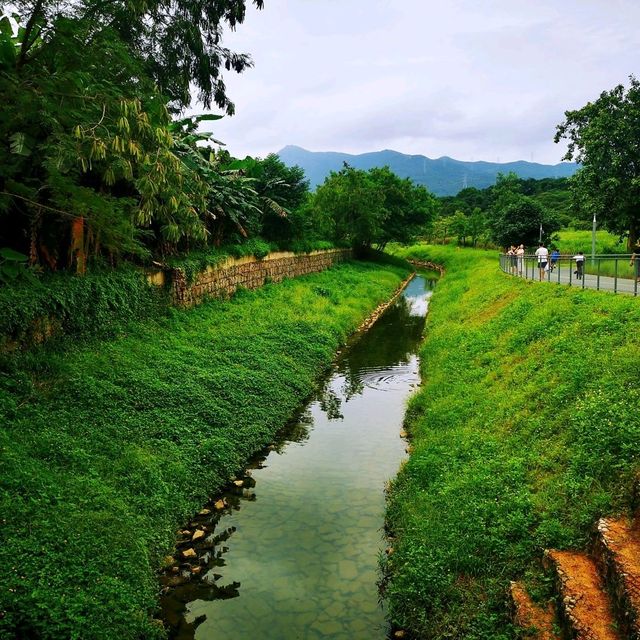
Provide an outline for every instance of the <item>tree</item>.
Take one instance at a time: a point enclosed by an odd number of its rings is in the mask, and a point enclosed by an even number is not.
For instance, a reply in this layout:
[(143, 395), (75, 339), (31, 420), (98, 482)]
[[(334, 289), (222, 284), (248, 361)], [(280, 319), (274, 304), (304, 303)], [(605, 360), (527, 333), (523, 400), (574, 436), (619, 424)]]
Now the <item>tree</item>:
[(619, 85), (610, 91), (603, 92), (598, 99), (577, 110), (565, 112), (565, 121), (558, 125), (554, 139), (556, 143), (563, 139), (568, 139), (568, 149), (563, 159), (581, 163), (582, 167), (571, 182), (583, 207), (598, 214), (598, 218), (609, 231), (621, 234), (628, 233), (629, 248), (635, 246), (640, 233), (640, 82), (631, 75), (629, 88)]
[(347, 243), (356, 248), (371, 247), (381, 233), (382, 224), (387, 212), (384, 206), (384, 194), (374, 184), (367, 172), (355, 169), (346, 163), (340, 172), (331, 172), (323, 184), (317, 189), (314, 199), (314, 206), (325, 216), (326, 228), (334, 241)]
[(493, 210), (489, 223), (491, 239), (500, 246), (505, 247), (522, 243), (526, 246), (532, 246), (538, 243), (542, 228), (542, 239), (544, 240), (560, 228), (557, 218), (544, 209), (537, 201), (528, 196), (517, 194), (502, 206)]
[(437, 204), (436, 200), (424, 187), (415, 185), (408, 179), (401, 179), (387, 167), (373, 168), (368, 171), (357, 170), (346, 164), (340, 172), (333, 172), (318, 189), (313, 199), (317, 219), (324, 218), (328, 235), (338, 242), (346, 242), (357, 248), (374, 247), (382, 251), (388, 243), (394, 241), (405, 243), (410, 242), (432, 222)]
[(173, 126), (164, 100), (135, 58), (107, 29), (89, 36), (85, 22), (57, 16), (47, 37), (32, 42), (28, 50), (35, 56), (20, 65), (21, 45), (28, 37), (28, 28), (20, 28), (14, 37), (8, 19), (0, 21), (0, 38), (5, 46), (0, 48), (0, 96), (10, 96), (15, 108), (0, 113), (0, 215), (3, 219), (0, 242), (29, 254), (30, 260), (54, 268), (68, 265), (84, 272), (87, 256), (104, 252), (112, 259), (124, 254), (148, 256), (150, 246), (163, 251), (188, 241), (205, 242), (207, 235), (205, 219), (207, 186), (185, 159), (184, 148), (190, 146), (189, 133)]
[(450, 229), (457, 237), (458, 243), (465, 247), (466, 244), (466, 238), (469, 232), (469, 227), (467, 218), (464, 213), (464, 212), (457, 210), (451, 218)]
[(475, 207), (471, 215), (468, 217), (467, 222), (468, 227), (467, 230), (469, 235), (471, 236), (472, 246), (476, 247), (479, 239), (485, 235), (487, 224), (486, 217), (479, 207)]
[(381, 168), (373, 168), (367, 173), (377, 189), (383, 196), (386, 214), (382, 220), (380, 233), (374, 242), (379, 250), (383, 250), (390, 241), (406, 244), (413, 242), (417, 236), (429, 226), (434, 218), (437, 205), (436, 199), (423, 185), (416, 185), (408, 178), (402, 179), (385, 166)]
[[(64, 3), (36, 0), (18, 3), (28, 16), (26, 24), (12, 22), (6, 17), (0, 20), (0, 100), (15, 107), (0, 112), (0, 243), (29, 256), (30, 263), (57, 268), (70, 266), (83, 273), (89, 256), (106, 256), (112, 261), (121, 256), (149, 257), (152, 253), (161, 255), (208, 242), (220, 243), (226, 233), (257, 234), (261, 221), (257, 195), (249, 179), (223, 173), (214, 158), (207, 158), (197, 143), (210, 140), (210, 134), (197, 134), (198, 123), (223, 117), (210, 114), (172, 122), (170, 106), (150, 72), (148, 59), (120, 34), (117, 20), (106, 21), (100, 11), (136, 10), (136, 0), (123, 4), (92, 1)], [(239, 12), (240, 3), (213, 2), (218, 7), (235, 5)], [(224, 19), (235, 24), (242, 16), (238, 13)], [(165, 6), (154, 1), (143, 3), (146, 8)], [(144, 19), (144, 29), (150, 28), (151, 21)], [(97, 21), (86, 18), (93, 10)], [(181, 4), (175, 1), (172, 11)]]
[[(253, 64), (248, 54), (237, 54), (222, 45), (223, 26), (233, 29), (244, 21), (247, 0), (93, 0), (79, 0), (75, 2), (61, 2), (57, 0), (14, 0), (18, 21), (25, 26), (25, 36), (22, 40), (18, 56), (18, 68), (27, 67), (38, 54), (33, 46), (41, 39), (47, 41), (56, 34), (55, 25), (63, 18), (82, 23), (88, 43), (107, 32), (125, 46), (132, 56), (143, 64), (145, 72), (156, 82), (160, 93), (166, 96), (178, 109), (191, 103), (191, 85), (197, 89), (199, 100), (208, 108), (214, 103), (232, 115), (235, 107), (227, 96), (222, 70), (241, 72)], [(257, 9), (263, 9), (264, 0), (252, 0)]]
[(309, 183), (302, 168), (298, 166), (289, 167), (282, 162), (276, 154), (269, 154), (265, 159), (253, 158), (249, 156), (242, 160), (231, 159), (221, 167), (229, 171), (236, 171), (250, 179), (259, 199), (259, 205), (261, 210), (260, 233), (267, 240), (288, 243), (295, 239), (300, 230), (296, 223), (300, 220), (292, 214), (306, 201), (309, 188)]

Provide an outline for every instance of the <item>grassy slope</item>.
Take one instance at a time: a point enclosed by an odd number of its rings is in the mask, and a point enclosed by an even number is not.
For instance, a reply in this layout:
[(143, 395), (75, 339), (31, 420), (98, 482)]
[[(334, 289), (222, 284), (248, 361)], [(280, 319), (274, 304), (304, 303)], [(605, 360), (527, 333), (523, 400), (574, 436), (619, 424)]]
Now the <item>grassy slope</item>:
[(412, 401), (406, 418), (415, 449), (390, 491), (387, 518), (398, 537), (388, 567), (392, 575), (388, 588), (391, 617), (399, 625), (427, 638), (514, 638), (506, 613), (507, 581), (525, 575), (541, 595), (545, 590), (538, 563), (544, 547), (584, 546), (596, 517), (629, 508), (631, 476), (640, 463), (639, 375), (640, 353), (640, 299), (517, 280), (499, 272), (495, 253), (437, 247), (413, 247), (401, 253), (445, 264), (448, 272), (438, 285), (431, 304), (421, 358), (423, 386)]
[[(592, 232), (588, 230), (563, 230), (558, 233), (559, 239), (552, 244), (557, 247), (561, 254), (574, 254), (581, 250), (586, 254), (590, 254), (592, 245)], [(598, 230), (596, 233), (596, 254), (605, 254), (628, 253), (626, 241), (620, 241), (619, 237), (606, 231)]]
[(2, 531), (0, 591), (0, 638), (15, 637), (118, 639), (154, 636), (148, 613), (154, 606), (157, 587), (154, 573), (163, 554), (171, 550), (175, 530), (257, 449), (266, 444), (313, 388), (314, 382), (330, 362), (335, 349), (376, 304), (389, 297), (406, 272), (398, 268), (349, 263), (326, 272), (270, 286), (253, 293), (242, 292), (229, 302), (212, 302), (190, 311), (172, 311), (168, 317), (132, 325), (115, 338), (63, 349), (36, 350), (15, 361), (4, 362), (0, 372), (0, 527)]

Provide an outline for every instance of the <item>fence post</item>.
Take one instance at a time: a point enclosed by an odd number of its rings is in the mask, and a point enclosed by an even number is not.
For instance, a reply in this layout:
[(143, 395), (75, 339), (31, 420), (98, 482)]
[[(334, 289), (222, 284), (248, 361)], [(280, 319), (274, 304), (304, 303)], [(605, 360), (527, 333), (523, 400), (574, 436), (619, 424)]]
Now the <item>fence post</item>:
[(572, 286), (572, 277), (573, 273), (572, 269), (573, 267), (572, 262), (570, 257), (569, 260), (569, 286)]

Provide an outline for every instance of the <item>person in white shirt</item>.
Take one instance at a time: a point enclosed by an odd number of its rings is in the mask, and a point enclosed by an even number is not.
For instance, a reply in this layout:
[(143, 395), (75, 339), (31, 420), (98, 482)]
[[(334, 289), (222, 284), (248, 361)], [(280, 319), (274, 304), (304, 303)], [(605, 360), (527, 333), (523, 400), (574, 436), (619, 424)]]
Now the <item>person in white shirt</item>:
[(525, 251), (524, 247), (521, 243), (516, 251), (517, 261), (517, 265), (518, 275), (521, 276), (523, 275), (523, 267)]
[(543, 280), (545, 272), (548, 262), (549, 254), (548, 249), (541, 242), (539, 246), (535, 253), (538, 260), (539, 275), (539, 279)]

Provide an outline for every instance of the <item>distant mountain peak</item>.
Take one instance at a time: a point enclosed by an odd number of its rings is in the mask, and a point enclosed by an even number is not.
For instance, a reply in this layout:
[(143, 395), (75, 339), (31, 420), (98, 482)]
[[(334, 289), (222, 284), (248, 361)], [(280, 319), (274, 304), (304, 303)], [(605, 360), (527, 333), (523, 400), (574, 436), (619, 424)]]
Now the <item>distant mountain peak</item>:
[(388, 166), (394, 173), (403, 178), (408, 177), (418, 184), (422, 184), (436, 195), (454, 195), (466, 187), (485, 188), (495, 183), (498, 174), (512, 171), (522, 178), (537, 178), (570, 177), (578, 168), (578, 164), (565, 162), (554, 165), (546, 165), (522, 160), (508, 163), (494, 163), (483, 161), (468, 162), (457, 160), (448, 156), (431, 159), (423, 155), (409, 155), (390, 149), (360, 154), (351, 154), (339, 152), (313, 152), (295, 145), (288, 145), (276, 153), (287, 166), (297, 165), (303, 168), (312, 188), (322, 184), (331, 171), (339, 171), (346, 160), (354, 168), (366, 170), (376, 167)]

